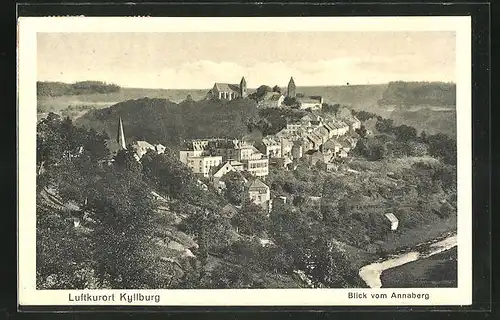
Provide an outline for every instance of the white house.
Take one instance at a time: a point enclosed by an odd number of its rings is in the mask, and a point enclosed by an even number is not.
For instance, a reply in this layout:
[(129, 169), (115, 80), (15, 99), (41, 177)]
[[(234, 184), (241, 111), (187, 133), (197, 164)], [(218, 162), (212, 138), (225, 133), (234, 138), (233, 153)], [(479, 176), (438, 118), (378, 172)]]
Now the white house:
[(298, 98), (297, 99), (300, 105), (300, 109), (304, 109), (319, 110), (322, 108), (323, 100), (324, 99), (320, 96), (312, 96), (308, 97), (304, 97)]
[(263, 99), (258, 102), (258, 107), (265, 108), (280, 108), (284, 100), (285, 96), (278, 92), (266, 92), (262, 98)]
[(392, 213), (386, 213), (385, 216), (389, 221), (391, 225), (391, 230), (393, 231), (397, 230), (399, 221), (396, 216)]
[(268, 186), (258, 179), (255, 179), (250, 185), (248, 191), (249, 197), (251, 201), (258, 205), (262, 206), (264, 209), (269, 210), (270, 206), (270, 189)]
[(193, 173), (197, 175), (200, 175), (204, 177), (209, 177), (209, 173), (212, 167), (218, 167), (222, 162), (222, 156), (200, 156), (198, 157), (188, 157), (187, 162), (187, 166), (192, 169)]
[(156, 152), (158, 154), (163, 154), (166, 148), (162, 145), (161, 144), (153, 145), (149, 143), (146, 141), (135, 141), (131, 146), (134, 152), (135, 156), (137, 160), (140, 160), (144, 154), (151, 150)]

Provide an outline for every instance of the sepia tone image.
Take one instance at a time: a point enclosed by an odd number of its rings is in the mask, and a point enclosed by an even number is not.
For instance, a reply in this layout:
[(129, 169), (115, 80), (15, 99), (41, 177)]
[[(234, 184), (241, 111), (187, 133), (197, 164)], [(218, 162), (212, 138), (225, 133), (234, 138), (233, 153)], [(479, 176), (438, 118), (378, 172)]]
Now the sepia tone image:
[(197, 289), (300, 288), (457, 288), (457, 175), (456, 48), (455, 31), (304, 32), (225, 32), (144, 33), (37, 33), (36, 224), (36, 289)]

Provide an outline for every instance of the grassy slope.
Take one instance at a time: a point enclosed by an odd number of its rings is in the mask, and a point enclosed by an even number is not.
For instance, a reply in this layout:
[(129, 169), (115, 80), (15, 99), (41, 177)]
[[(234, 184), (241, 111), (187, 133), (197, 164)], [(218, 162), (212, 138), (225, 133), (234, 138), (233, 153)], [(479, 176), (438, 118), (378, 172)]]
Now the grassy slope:
[(432, 256), (428, 258), (405, 264), (401, 266), (384, 271), (381, 276), (383, 287), (397, 288), (422, 287), (457, 287), (457, 247)]

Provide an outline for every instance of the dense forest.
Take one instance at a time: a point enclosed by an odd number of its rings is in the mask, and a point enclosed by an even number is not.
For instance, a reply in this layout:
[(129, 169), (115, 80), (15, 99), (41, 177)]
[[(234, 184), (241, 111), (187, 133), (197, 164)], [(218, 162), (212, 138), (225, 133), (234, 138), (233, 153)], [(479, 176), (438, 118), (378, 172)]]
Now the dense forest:
[(119, 92), (121, 88), (117, 85), (113, 84), (108, 84), (104, 82), (98, 81), (83, 81), (70, 84), (59, 82), (37, 82), (37, 96), (66, 96), (71, 95), (94, 94), (101, 94), (106, 93)]
[(456, 103), (456, 86), (454, 83), (434, 82), (408, 82), (399, 81), (395, 82), (390, 82), (382, 95), (382, 98), (377, 102), (381, 105), (394, 105), (413, 106), (422, 105), (445, 106), (454, 106)]
[(143, 98), (119, 103), (109, 108), (91, 111), (76, 121), (76, 124), (94, 128), (100, 132), (104, 130), (111, 136), (115, 133), (118, 117), (122, 116), (127, 138), (133, 140), (145, 140), (155, 143), (159, 142), (175, 149), (183, 139), (217, 137), (258, 139), (262, 134), (275, 134), (286, 126), (287, 121), (300, 119), (307, 112), (294, 109), (257, 109), (255, 101), (251, 99), (237, 99), (229, 101), (206, 100), (196, 101), (188, 99), (178, 104), (165, 99), (152, 98)]

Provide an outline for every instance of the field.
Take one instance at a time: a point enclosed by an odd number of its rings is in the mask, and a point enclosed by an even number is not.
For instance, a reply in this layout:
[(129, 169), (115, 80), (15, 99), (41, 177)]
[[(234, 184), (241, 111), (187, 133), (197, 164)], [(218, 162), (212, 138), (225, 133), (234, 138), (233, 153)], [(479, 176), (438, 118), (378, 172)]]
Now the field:
[(426, 287), (457, 287), (457, 249), (456, 247), (446, 251), (427, 258), (405, 264), (401, 266), (384, 271), (381, 276), (383, 287), (397, 288)]
[(177, 90), (171, 89), (155, 89), (133, 88), (122, 88), (121, 91), (117, 92), (102, 94), (88, 94), (65, 96), (58, 96), (54, 97), (44, 96), (40, 96), (37, 98), (38, 110), (39, 113), (46, 113), (51, 111), (58, 112), (72, 105), (75, 106), (83, 106), (81, 105), (93, 106), (97, 108), (106, 108), (119, 102), (146, 97), (153, 98), (164, 98), (176, 102), (182, 101), (190, 94), (194, 100), (198, 100), (204, 97), (208, 90), (188, 89)]

